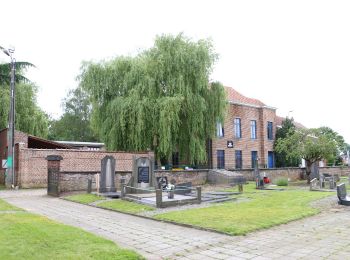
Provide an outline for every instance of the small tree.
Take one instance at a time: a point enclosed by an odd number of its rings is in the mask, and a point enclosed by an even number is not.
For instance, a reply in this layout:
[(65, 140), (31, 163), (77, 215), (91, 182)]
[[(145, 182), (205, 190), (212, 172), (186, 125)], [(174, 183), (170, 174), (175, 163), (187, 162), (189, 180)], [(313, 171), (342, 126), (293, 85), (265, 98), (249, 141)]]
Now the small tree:
[(54, 140), (62, 140), (85, 141), (96, 141), (97, 139), (93, 132), (90, 124), (91, 112), (91, 104), (88, 96), (86, 92), (79, 87), (75, 89), (70, 91), (63, 101), (64, 113), (59, 120), (51, 120), (49, 130), (49, 139)]
[(327, 135), (323, 133), (320, 129), (301, 129), (297, 131), (290, 131), (286, 138), (280, 139), (276, 142), (275, 148), (277, 152), (286, 153), (287, 158), (292, 158), (299, 157), (304, 159), (306, 163), (306, 172), (308, 183), (310, 182), (310, 178), (311, 168), (312, 164), (336, 153), (337, 145), (335, 141)]
[(288, 134), (290, 134), (294, 133), (296, 128), (295, 127), (293, 118), (289, 119), (290, 118), (286, 118), (282, 123), (282, 127), (276, 130), (276, 137), (274, 145), (274, 149), (276, 152), (276, 167), (295, 167), (299, 166), (301, 159), (299, 156), (291, 157), (287, 157), (287, 153), (285, 152), (277, 152), (276, 149), (276, 145), (280, 139), (282, 139), (286, 138)]

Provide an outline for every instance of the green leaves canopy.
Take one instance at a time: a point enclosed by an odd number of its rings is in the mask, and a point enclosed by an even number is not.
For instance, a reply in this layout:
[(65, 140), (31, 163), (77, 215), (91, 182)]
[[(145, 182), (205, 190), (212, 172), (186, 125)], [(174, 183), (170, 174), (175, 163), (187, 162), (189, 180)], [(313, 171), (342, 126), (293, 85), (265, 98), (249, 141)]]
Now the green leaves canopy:
[(204, 40), (193, 42), (181, 34), (175, 37), (171, 36), (163, 36), (157, 37), (154, 46), (134, 57), (118, 57), (111, 61), (96, 63), (85, 63), (82, 67), (79, 84), (91, 94), (93, 109), (93, 124), (94, 128), (105, 143), (108, 149), (127, 150), (138, 150), (153, 149), (158, 157), (168, 157), (175, 151), (179, 151), (180, 155), (191, 162), (203, 162), (207, 159), (205, 145), (207, 139), (214, 135), (216, 122), (223, 119), (226, 102), (224, 87), (219, 83), (209, 84), (209, 76), (217, 56), (214, 52), (210, 41)]
[[(15, 126), (16, 130), (18, 130), (41, 137), (46, 137), (48, 133), (48, 120), (47, 116), (40, 108), (37, 104), (36, 97), (37, 89), (34, 85), (30, 84), (19, 83), (15, 85), (16, 91), (16, 105)], [(9, 85), (0, 85), (0, 129), (6, 128), (8, 125), (8, 117), (10, 106), (10, 89)]]
[(295, 131), (291, 129), (286, 138), (277, 139), (275, 148), (276, 152), (281, 153), (285, 153), (288, 159), (297, 158), (301, 158), (305, 159), (306, 163), (306, 172), (308, 176), (310, 175), (312, 162), (313, 163), (331, 156), (337, 152), (337, 145), (336, 141), (326, 134), (324, 134), (320, 128), (316, 129), (299, 129)]
[(64, 109), (64, 113), (59, 120), (52, 120), (50, 125), (49, 132), (49, 139), (55, 140), (78, 141), (95, 141), (97, 140), (93, 132), (90, 124), (91, 112), (91, 104), (88, 96), (85, 91), (78, 87), (75, 89), (70, 91), (66, 97), (63, 102)]
[(280, 139), (283, 139), (290, 135), (294, 133), (296, 128), (294, 124), (294, 120), (287, 117), (282, 123), (282, 127), (277, 129), (276, 134), (276, 136), (274, 144), (274, 150), (276, 151), (276, 167), (298, 167), (301, 161), (301, 158), (299, 154), (295, 155), (296, 156), (289, 155), (288, 159), (287, 157), (287, 153), (283, 151), (281, 151), (277, 152), (276, 150), (276, 146)]

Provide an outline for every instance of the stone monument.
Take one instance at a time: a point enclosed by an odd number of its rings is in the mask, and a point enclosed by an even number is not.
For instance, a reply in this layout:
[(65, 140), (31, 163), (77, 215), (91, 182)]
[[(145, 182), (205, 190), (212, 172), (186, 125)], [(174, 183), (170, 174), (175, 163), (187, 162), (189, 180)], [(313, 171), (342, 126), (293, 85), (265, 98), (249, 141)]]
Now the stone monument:
[(134, 155), (133, 160), (133, 169), (131, 181), (131, 186), (134, 187), (141, 188), (145, 188), (156, 187), (156, 179), (154, 175), (153, 158), (143, 157), (136, 158)]
[(105, 156), (101, 161), (101, 173), (100, 180), (99, 193), (114, 193), (116, 192), (115, 181), (115, 165), (116, 161), (114, 157), (110, 156)]

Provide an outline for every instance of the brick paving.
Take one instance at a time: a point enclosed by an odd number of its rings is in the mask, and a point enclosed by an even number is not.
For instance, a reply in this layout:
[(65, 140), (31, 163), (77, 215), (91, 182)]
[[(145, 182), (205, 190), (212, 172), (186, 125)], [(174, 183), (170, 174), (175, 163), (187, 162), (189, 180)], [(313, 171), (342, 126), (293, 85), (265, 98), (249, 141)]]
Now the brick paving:
[(123, 247), (134, 249), (148, 259), (263, 259), (350, 259), (350, 209), (340, 206), (313, 217), (253, 233), (246, 236), (239, 236), (235, 237), (183, 227), (119, 213), (91, 207), (47, 196), (45, 190), (21, 190), (17, 191), (0, 191), (0, 197), (12, 204), (28, 211), (46, 216), (59, 222), (78, 227), (111, 240)]

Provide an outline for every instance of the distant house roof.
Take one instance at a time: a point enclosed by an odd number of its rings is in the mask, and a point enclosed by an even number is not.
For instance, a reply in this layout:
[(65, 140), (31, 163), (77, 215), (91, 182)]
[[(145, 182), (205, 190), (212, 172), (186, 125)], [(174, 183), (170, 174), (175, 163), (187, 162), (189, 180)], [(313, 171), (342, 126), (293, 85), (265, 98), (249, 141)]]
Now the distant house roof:
[(90, 142), (84, 142), (68, 141), (54, 141), (57, 143), (67, 145), (74, 147), (91, 147), (100, 148), (104, 147), (104, 143)]
[[(276, 116), (275, 122), (278, 127), (281, 127), (282, 125), (282, 123), (286, 118), (278, 116)], [(306, 127), (300, 123), (295, 121), (293, 121), (293, 125), (294, 124), (296, 128), (303, 129), (307, 128)]]
[(261, 101), (257, 99), (247, 97), (243, 95), (234, 89), (226, 86), (225, 89), (227, 94), (227, 98), (229, 102), (236, 104), (247, 105), (257, 107), (269, 107)]
[(45, 149), (72, 149), (72, 147), (68, 145), (64, 144), (62, 144), (52, 141), (37, 137), (32, 135), (28, 135), (28, 148)]

